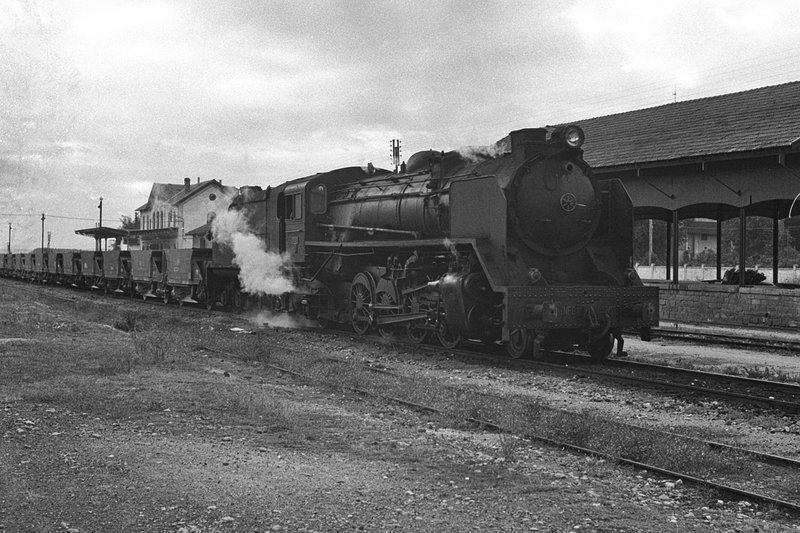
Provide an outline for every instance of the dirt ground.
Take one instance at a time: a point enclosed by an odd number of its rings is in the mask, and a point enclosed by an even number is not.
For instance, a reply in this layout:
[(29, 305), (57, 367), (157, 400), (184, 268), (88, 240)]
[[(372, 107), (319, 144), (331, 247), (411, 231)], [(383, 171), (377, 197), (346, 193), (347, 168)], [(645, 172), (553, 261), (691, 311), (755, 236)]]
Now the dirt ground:
[[(246, 317), (205, 312), (174, 320), (162, 307), (145, 307), (145, 314), (158, 315), (157, 326), (146, 334), (119, 329), (119, 322), (140, 302), (66, 303), (45, 300), (31, 305), (31, 297), (13, 284), (0, 285), (0, 532), (103, 532), (428, 531), (659, 532), (706, 531), (755, 532), (800, 531), (794, 519), (744, 501), (727, 501), (715, 494), (645, 472), (487, 432), (447, 426), (438, 417), (282, 373), (264, 362), (288, 351), (315, 362), (345, 348), (352, 359), (373, 359), (392, 347), (352, 336), (346, 342), (318, 333), (269, 328), (256, 331)], [(258, 350), (234, 358), (243, 335), (255, 340)], [(174, 348), (174, 337), (182, 339), (181, 348)]]

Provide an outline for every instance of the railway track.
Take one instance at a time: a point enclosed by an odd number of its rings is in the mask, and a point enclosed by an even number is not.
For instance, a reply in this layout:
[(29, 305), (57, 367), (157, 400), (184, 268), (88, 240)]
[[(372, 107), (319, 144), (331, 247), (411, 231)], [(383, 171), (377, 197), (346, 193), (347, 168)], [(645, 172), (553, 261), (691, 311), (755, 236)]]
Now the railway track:
[[(699, 476), (691, 472), (680, 472), (660, 465), (636, 460), (636, 458), (551, 437), (536, 432), (533, 425), (523, 429), (506, 427), (502, 422), (485, 418), (471, 418), (470, 422), (491, 430), (518, 434), (525, 438), (572, 450), (581, 453), (590, 454), (660, 474), (669, 477), (704, 486), (727, 494), (783, 509), (795, 513), (800, 513), (800, 504), (781, 492), (763, 490), (755, 491), (747, 488), (736, 480), (715, 479), (709, 476)], [(778, 485), (770, 480), (795, 479), (797, 475), (798, 460), (767, 454), (752, 450), (747, 450), (716, 442), (697, 439), (675, 434), (660, 432), (661, 437), (691, 441), (714, 450), (719, 450), (736, 458), (746, 457), (750, 460), (769, 464), (773, 470), (768, 475), (764, 470), (759, 471), (763, 484), (774, 488)], [(582, 373), (601, 373), (603, 378), (624, 379), (624, 373), (613, 375), (595, 365), (583, 364), (576, 370), (575, 365), (579, 359), (573, 357), (566, 365), (547, 362), (525, 361), (503, 358), (503, 365), (526, 367), (536, 366)], [(428, 413), (441, 412), (436, 406), (426, 405), (400, 398), (383, 395), (378, 392), (354, 388), (349, 388), (354, 392), (397, 403)], [(669, 373), (677, 370), (698, 380), (701, 374), (705, 380), (721, 378), (738, 383), (742, 378), (668, 368)], [(96, 299), (78, 294), (55, 294), (49, 290), (49, 296), (76, 303), (83, 299)], [(308, 380), (312, 378), (294, 370), (267, 364), (277, 370), (289, 373)], [(447, 350), (447, 353), (463, 353), (471, 357), (487, 358), (487, 354), (471, 351)], [(611, 361), (611, 366), (619, 366), (629, 373), (631, 362)], [(776, 383), (749, 379), (750, 386), (759, 387)], [(413, 345), (417, 349), (429, 349), (441, 353), (441, 347)], [(669, 386), (673, 378), (659, 382), (660, 386)], [(626, 426), (632, 430), (653, 432), (649, 429)], [(796, 394), (797, 385), (786, 389)], [(695, 387), (699, 393), (710, 394), (706, 390)], [(334, 383), (325, 383), (331, 387), (341, 387)], [(243, 357), (240, 353), (227, 356)], [(581, 358), (585, 363), (589, 363), (588, 358)], [(635, 378), (639, 383), (643, 378)], [(655, 383), (650, 380), (644, 383)]]
[[(690, 369), (623, 360), (609, 359), (600, 365), (590, 358), (565, 352), (551, 352), (549, 359), (539, 361), (510, 359), (499, 350), (476, 347), (475, 351), (471, 349), (446, 350), (447, 352), (468, 359), (488, 361), (523, 370), (545, 370), (562, 373), (587, 375), (604, 380), (611, 380), (659, 390), (669, 390), (683, 393), (688, 392), (703, 397), (719, 398), (747, 405), (771, 409), (790, 414), (800, 413), (800, 385)], [(417, 349), (436, 353), (442, 351), (440, 347), (429, 345), (413, 345)]]
[(720, 345), (738, 348), (784, 351), (794, 354), (800, 353), (800, 341), (787, 339), (760, 337), (746, 337), (739, 335), (686, 330), (679, 328), (652, 328), (652, 337), (714, 345)]
[[(471, 417), (465, 421), (482, 429), (508, 434), (515, 434), (527, 440), (539, 442), (557, 448), (567, 449), (577, 453), (599, 457), (621, 464), (659, 474), (668, 478), (677, 479), (738, 499), (743, 498), (750, 501), (800, 515), (800, 497), (796, 494), (797, 488), (793, 482), (800, 469), (800, 460), (738, 447), (717, 442), (618, 422), (607, 422), (635, 432), (647, 433), (650, 439), (669, 439), (689, 442), (693, 445), (707, 448), (711, 452), (722, 453), (738, 459), (769, 465), (765, 468), (758, 467), (762, 485), (769, 485), (768, 489), (756, 491), (746, 487), (748, 479), (720, 479), (710, 475), (699, 475), (693, 472), (677, 471), (662, 465), (641, 461), (623, 454), (611, 453), (607, 450), (557, 439), (537, 431), (534, 425), (525, 426), (521, 431), (519, 427), (507, 427), (503, 423), (486, 418)], [(447, 415), (439, 407), (384, 394), (378, 391), (319, 380), (300, 371), (267, 363), (266, 367), (290, 375), (307, 382), (312, 382), (378, 400), (403, 406), (427, 415), (432, 414)], [(360, 363), (356, 363), (372, 372), (386, 374), (398, 379), (414, 379), (388, 369)], [(500, 395), (472, 390), (468, 393), (501, 399)], [(355, 364), (335, 357), (328, 357), (328, 361), (343, 364)], [(208, 350), (229, 357), (241, 357), (241, 355)], [(443, 388), (464, 390), (464, 388), (443, 384)], [(551, 409), (569, 415), (576, 415), (559, 409)]]
[[(493, 346), (467, 344), (464, 348), (446, 350), (452, 354), (456, 354), (465, 359), (475, 359), (479, 361), (490, 361), (519, 369), (542, 370), (573, 374), (577, 372), (599, 379), (608, 380), (661, 390), (670, 390), (682, 393), (688, 392), (701, 397), (710, 397), (723, 399), (741, 404), (771, 409), (789, 414), (800, 414), (800, 385), (682, 368), (616, 359), (607, 359), (603, 365), (599, 365), (589, 358), (565, 352), (552, 352), (548, 359), (540, 361), (511, 359), (502, 351)], [(46, 291), (47, 296), (64, 301), (77, 302), (83, 300), (103, 301), (102, 296), (83, 292), (77, 293), (53, 291)], [(414, 344), (399, 338), (389, 338), (390, 342), (403, 345), (411, 349), (439, 353), (444, 349), (439, 346), (428, 344)], [(32, 291), (45, 286), (20, 283), (18, 287)], [(182, 310), (188, 313), (195, 310), (206, 313), (205, 309), (184, 306)], [(162, 302), (153, 300), (146, 303), (164, 306)]]

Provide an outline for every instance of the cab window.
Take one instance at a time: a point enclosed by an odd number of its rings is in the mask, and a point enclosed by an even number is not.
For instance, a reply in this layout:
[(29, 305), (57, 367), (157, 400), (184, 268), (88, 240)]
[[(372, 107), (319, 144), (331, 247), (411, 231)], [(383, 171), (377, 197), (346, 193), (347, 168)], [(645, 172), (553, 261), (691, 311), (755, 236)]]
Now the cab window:
[(296, 194), (286, 195), (284, 198), (284, 218), (287, 220), (298, 220), (302, 218), (302, 194), (298, 193)]
[(309, 190), (309, 208), (312, 214), (324, 214), (326, 211), (326, 189), (324, 185), (319, 185)]

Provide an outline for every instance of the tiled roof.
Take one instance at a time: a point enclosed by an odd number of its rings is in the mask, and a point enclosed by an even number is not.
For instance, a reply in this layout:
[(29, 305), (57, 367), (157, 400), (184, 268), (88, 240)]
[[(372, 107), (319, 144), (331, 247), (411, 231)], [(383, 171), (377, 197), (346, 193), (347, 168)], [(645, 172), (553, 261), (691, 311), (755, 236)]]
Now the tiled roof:
[(217, 185), (226, 194), (233, 194), (237, 188), (234, 187), (221, 185), (217, 180), (207, 180), (202, 182), (191, 184), (188, 192), (186, 191), (185, 184), (153, 183), (153, 184), (148, 202), (136, 209), (135, 211), (144, 211), (150, 209), (154, 202), (165, 202), (175, 206), (197, 192), (210, 185)]
[(141, 211), (149, 209), (154, 201), (160, 201), (164, 202), (168, 201), (173, 197), (183, 191), (184, 185), (164, 183), (153, 183), (150, 195), (147, 203), (139, 207), (134, 211)]
[(673, 160), (766, 149), (787, 148), (800, 138), (800, 81), (784, 84), (627, 112), (571, 122), (578, 125), (585, 131), (584, 158), (594, 168)]
[(236, 188), (227, 186), (223, 186), (217, 181), (212, 179), (197, 183), (191, 185), (189, 191), (185, 191), (185, 187), (182, 186), (179, 192), (173, 197), (169, 199), (170, 203), (176, 205), (203, 189), (209, 186), (215, 185), (219, 186), (221, 190), (227, 193), (231, 193)]

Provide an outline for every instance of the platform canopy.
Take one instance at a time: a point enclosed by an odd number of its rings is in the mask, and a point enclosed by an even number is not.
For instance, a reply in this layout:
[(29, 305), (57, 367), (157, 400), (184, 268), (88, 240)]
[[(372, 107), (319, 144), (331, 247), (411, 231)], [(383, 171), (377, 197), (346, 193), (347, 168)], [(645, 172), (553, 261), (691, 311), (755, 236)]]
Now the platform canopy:
[(76, 230), (75, 233), (80, 235), (94, 238), (96, 243), (96, 251), (101, 249), (100, 245), (101, 241), (105, 242), (109, 238), (113, 238), (118, 239), (127, 237), (129, 233), (127, 230), (107, 227), (100, 226), (91, 228)]
[(584, 120), (575, 121), (585, 132), (584, 156), (598, 178), (621, 178), (633, 200), (636, 219), (655, 218), (670, 221), (676, 211), (680, 218), (707, 218), (721, 220), (738, 217), (742, 208), (748, 216), (770, 216), (787, 217), (790, 205), (800, 190), (800, 81), (718, 96), (687, 101)]
[[(772, 217), (773, 221), (773, 282), (777, 284), (778, 242), (778, 220), (800, 215), (800, 180), (800, 81), (717, 96), (672, 103), (656, 107), (575, 121), (585, 132), (584, 156), (598, 179), (621, 179), (633, 202), (635, 220), (657, 219), (666, 221), (670, 249), (667, 256), (668, 278), (671, 261), (673, 281), (678, 278), (678, 223), (682, 219), (705, 218), (717, 221), (717, 250), (721, 249), (721, 221), (740, 218), (739, 270), (744, 270), (746, 218), (752, 216)], [(720, 278), (721, 254), (717, 254), (717, 273)]]

